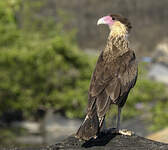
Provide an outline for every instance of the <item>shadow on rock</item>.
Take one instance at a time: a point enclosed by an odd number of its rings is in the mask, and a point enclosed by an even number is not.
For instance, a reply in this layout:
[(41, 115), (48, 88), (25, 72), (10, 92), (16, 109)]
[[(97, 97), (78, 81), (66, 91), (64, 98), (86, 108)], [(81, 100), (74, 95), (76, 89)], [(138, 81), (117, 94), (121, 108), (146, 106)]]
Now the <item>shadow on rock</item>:
[(106, 134), (102, 132), (101, 132), (99, 136), (95, 139), (93, 139), (93, 138), (88, 141), (85, 142), (82, 146), (82, 147), (87, 148), (89, 148), (95, 146), (104, 146), (110, 142), (111, 140), (117, 136), (117, 134), (107, 134), (106, 132)]

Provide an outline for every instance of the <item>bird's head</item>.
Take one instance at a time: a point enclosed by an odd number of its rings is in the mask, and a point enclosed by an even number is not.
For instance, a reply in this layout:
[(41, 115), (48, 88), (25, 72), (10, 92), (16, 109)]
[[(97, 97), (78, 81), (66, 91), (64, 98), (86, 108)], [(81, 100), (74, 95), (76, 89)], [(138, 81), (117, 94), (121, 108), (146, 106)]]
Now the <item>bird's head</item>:
[(105, 16), (101, 18), (97, 21), (97, 25), (103, 24), (107, 24), (109, 26), (110, 30), (110, 35), (115, 36), (126, 36), (130, 31), (132, 27), (131, 24), (128, 20), (128, 19), (120, 15), (114, 14), (110, 14), (112, 15)]

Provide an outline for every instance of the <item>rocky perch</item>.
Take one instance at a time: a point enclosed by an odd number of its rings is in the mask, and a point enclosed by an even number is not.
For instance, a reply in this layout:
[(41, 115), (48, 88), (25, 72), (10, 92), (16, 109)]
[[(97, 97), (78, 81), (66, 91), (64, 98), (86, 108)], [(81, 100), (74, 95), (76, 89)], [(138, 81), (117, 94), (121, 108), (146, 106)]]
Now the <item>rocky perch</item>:
[(168, 144), (158, 142), (154, 141), (135, 135), (129, 136), (125, 136), (117, 134), (105, 133), (107, 134), (102, 134), (96, 139), (92, 139), (86, 142), (84, 141), (80, 141), (73, 136), (71, 136), (59, 143), (46, 147), (46, 149), (50, 150), (68, 149), (73, 150), (77, 149), (82, 150), (88, 148), (86, 149), (95, 150), (136, 150), (168, 150)]
[[(10, 149), (11, 150), (65, 150), (63, 149), (72, 150), (81, 150), (85, 149), (94, 150), (168, 150), (168, 144), (158, 142), (154, 141), (135, 135), (130, 136), (126, 136), (118, 134), (113, 134), (109, 132), (105, 133), (107, 134), (101, 133), (100, 136), (96, 139), (92, 139), (88, 141), (81, 141), (74, 137), (74, 135), (70, 136), (66, 139), (59, 143), (57, 143), (53, 145), (48, 146), (39, 148), (10, 148)], [(4, 150), (9, 150), (9, 149), (3, 148), (1, 149)]]

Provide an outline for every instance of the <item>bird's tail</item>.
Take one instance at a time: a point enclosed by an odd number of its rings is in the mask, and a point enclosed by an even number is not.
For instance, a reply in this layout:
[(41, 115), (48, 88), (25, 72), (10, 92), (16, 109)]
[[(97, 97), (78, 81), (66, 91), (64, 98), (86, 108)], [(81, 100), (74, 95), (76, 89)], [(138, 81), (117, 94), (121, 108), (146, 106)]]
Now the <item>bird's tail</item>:
[(88, 140), (93, 137), (96, 137), (98, 133), (100, 128), (100, 124), (99, 119), (97, 115), (96, 105), (95, 104), (90, 112), (88, 112), (88, 114), (86, 116), (84, 121), (78, 130), (76, 134), (76, 137), (84, 140)]

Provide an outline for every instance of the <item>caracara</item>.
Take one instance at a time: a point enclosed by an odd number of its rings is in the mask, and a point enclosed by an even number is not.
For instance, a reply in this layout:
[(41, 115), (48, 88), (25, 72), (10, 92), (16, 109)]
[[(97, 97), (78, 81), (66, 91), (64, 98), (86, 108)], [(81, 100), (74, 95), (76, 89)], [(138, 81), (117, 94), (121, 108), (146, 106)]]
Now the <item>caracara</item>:
[(84, 121), (76, 133), (76, 137), (80, 139), (87, 140), (91, 138), (96, 138), (102, 126), (107, 112), (110, 108), (111, 104), (116, 104), (118, 107), (117, 123), (116, 132), (120, 132), (119, 128), (120, 126), (120, 118), (121, 110), (124, 105), (126, 101), (131, 88), (133, 88), (136, 82), (137, 76), (137, 65), (135, 56), (134, 51), (130, 49), (129, 44), (128, 37), (131, 27), (131, 25), (127, 18), (115, 14), (111, 14), (111, 15), (103, 17), (98, 20), (97, 25), (103, 24), (107, 24), (109, 26), (110, 32), (107, 40), (107, 44), (104, 49), (101, 53), (99, 57), (91, 79), (88, 97), (88, 101), (87, 114)]

